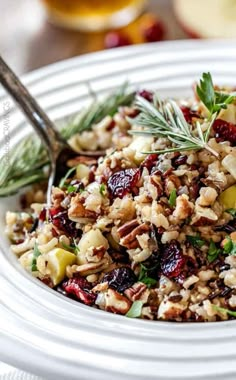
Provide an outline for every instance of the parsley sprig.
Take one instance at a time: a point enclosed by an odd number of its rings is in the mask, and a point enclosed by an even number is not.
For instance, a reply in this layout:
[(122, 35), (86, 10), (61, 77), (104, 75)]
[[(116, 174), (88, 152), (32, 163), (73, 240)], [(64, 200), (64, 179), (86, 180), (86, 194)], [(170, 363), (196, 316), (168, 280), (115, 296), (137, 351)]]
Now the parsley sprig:
[(200, 234), (196, 234), (198, 235), (187, 235), (186, 238), (189, 243), (194, 247), (196, 248), (200, 248), (207, 242), (201, 238)]
[(202, 74), (202, 78), (196, 88), (197, 94), (202, 102), (206, 107), (209, 111), (211, 116), (216, 113), (217, 115), (221, 109), (226, 109), (228, 105), (234, 101), (236, 96), (236, 92), (233, 92), (229, 94), (227, 93), (215, 91), (211, 74), (208, 72), (209, 73), (204, 73)]
[(236, 317), (236, 311), (233, 311), (222, 307), (216, 306), (218, 305), (213, 305), (213, 307), (215, 310), (220, 312), (229, 314), (231, 316)]
[(231, 236), (227, 236), (226, 238), (227, 242), (224, 245), (223, 249), (225, 254), (232, 255), (236, 255), (236, 243), (229, 237)]
[(219, 247), (218, 249), (216, 245), (211, 239), (208, 251), (207, 260), (208, 258), (209, 263), (211, 263), (217, 259), (220, 253), (221, 255), (222, 251)]
[(150, 287), (156, 285), (157, 281), (157, 280), (153, 279), (155, 278), (149, 277), (148, 273), (154, 269), (156, 268), (147, 268), (145, 265), (141, 264), (140, 267), (140, 271), (139, 275), (138, 280), (139, 281), (147, 285), (147, 287)]
[(41, 251), (40, 253), (37, 243), (35, 243), (34, 246), (33, 255), (31, 265), (31, 271), (34, 272), (38, 271), (37, 262), (37, 258), (41, 255)]
[(173, 189), (170, 194), (168, 202), (172, 208), (175, 207), (176, 203), (177, 194), (176, 189)]

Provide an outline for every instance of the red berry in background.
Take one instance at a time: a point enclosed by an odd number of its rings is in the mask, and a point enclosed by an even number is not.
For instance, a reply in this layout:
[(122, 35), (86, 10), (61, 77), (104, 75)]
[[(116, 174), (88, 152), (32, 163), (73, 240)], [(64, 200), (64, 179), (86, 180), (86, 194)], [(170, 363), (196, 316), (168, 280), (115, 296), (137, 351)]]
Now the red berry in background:
[(228, 141), (233, 144), (236, 144), (236, 125), (221, 119), (216, 119), (213, 125), (213, 131), (215, 132), (215, 136), (217, 140), (218, 139), (222, 141)]
[(137, 94), (145, 99), (150, 102), (154, 101), (153, 100), (153, 94), (154, 96), (153, 92), (145, 90), (139, 90)]
[(165, 32), (165, 28), (162, 22), (156, 17), (150, 14), (145, 14), (147, 15), (144, 15), (141, 21), (141, 32), (146, 42), (154, 42), (163, 40)]
[(109, 49), (112, 48), (120, 47), (130, 45), (132, 44), (132, 42), (129, 37), (126, 34), (118, 32), (110, 32), (106, 34), (105, 39), (105, 48)]
[(134, 188), (139, 180), (141, 175), (140, 170), (135, 168), (130, 168), (132, 169), (128, 169), (122, 170), (113, 174), (109, 179), (107, 185), (108, 185), (108, 189), (112, 196), (115, 197), (123, 198), (126, 194), (131, 193)]
[(180, 108), (184, 116), (186, 121), (187, 121), (187, 123), (191, 124), (192, 122), (192, 118), (198, 118), (199, 116), (197, 112), (192, 110), (188, 107), (184, 106), (180, 106)]

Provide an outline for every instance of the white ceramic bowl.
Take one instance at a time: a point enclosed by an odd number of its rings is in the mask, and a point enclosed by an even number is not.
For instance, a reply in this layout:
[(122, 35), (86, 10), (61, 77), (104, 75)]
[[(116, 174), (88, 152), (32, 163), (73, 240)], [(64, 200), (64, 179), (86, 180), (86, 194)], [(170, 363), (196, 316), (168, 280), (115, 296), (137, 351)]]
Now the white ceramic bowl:
[[(105, 380), (132, 379), (189, 380), (236, 379), (236, 368), (235, 321), (213, 323), (183, 324), (130, 319), (90, 308), (64, 297), (35, 280), (22, 269), (14, 256), (9, 252), (9, 244), (4, 234), (4, 211), (17, 209), (17, 196), (0, 200), (0, 328), (1, 332), (0, 349), (0, 359), (20, 368), (47, 378), (56, 380), (75, 379)], [(185, 96), (191, 94), (191, 87), (194, 81), (198, 79), (203, 71), (211, 71), (216, 83), (236, 86), (236, 48), (232, 41), (189, 41), (182, 42), (171, 42), (130, 47), (79, 57), (44, 68), (25, 76), (24, 81), (53, 119), (59, 119), (79, 110), (81, 106), (90, 101), (89, 82), (92, 89), (99, 95), (103, 95), (127, 79), (132, 85), (148, 88), (156, 88), (162, 96)], [(25, 122), (23, 117), (12, 104), (9, 120), (9, 134), (12, 145), (32, 130)], [(3, 151), (6, 141), (6, 132), (1, 128), (0, 150)], [(0, 92), (0, 109), (3, 114), (5, 94)]]

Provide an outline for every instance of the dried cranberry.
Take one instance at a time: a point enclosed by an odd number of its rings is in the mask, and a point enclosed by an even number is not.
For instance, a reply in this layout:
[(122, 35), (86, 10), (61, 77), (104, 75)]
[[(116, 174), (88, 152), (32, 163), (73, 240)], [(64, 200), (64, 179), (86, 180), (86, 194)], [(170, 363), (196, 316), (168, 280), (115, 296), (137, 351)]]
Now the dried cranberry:
[(122, 170), (113, 174), (109, 179), (107, 185), (108, 185), (108, 189), (112, 195), (112, 196), (122, 198), (127, 194), (132, 192), (140, 178), (140, 170), (131, 168), (132, 169), (128, 169)]
[(123, 292), (128, 288), (132, 286), (137, 280), (135, 275), (133, 271), (128, 267), (121, 267), (112, 270), (104, 275), (102, 282), (108, 282), (109, 287), (122, 293)]
[(147, 168), (149, 172), (156, 166), (158, 158), (158, 155), (156, 154), (149, 154), (142, 163), (141, 166), (141, 168)]
[(133, 44), (132, 43), (129, 37), (123, 33), (114, 32), (110, 32), (106, 34), (105, 39), (105, 48), (109, 49), (112, 48), (120, 47), (125, 46)]
[(50, 209), (49, 210), (49, 221), (56, 227), (60, 230), (67, 234), (68, 234), (72, 237), (77, 237), (79, 233), (78, 229), (76, 229), (76, 223), (72, 221), (68, 218), (68, 211), (61, 208), (52, 208)]
[(150, 102), (154, 101), (153, 100), (153, 94), (154, 96), (153, 92), (145, 90), (139, 90), (137, 94), (145, 99)]
[(147, 42), (152, 42), (159, 41), (163, 39), (165, 33), (165, 29), (163, 23), (159, 20), (151, 15), (146, 15), (143, 22), (141, 26), (141, 30), (142, 34)]
[(232, 123), (230, 123), (226, 121), (221, 119), (216, 119), (213, 125), (213, 131), (215, 132), (215, 136), (216, 138), (224, 141), (226, 140), (233, 144), (236, 144), (236, 125)]
[(186, 106), (182, 106), (180, 107), (186, 121), (190, 124), (192, 123), (192, 118), (196, 118), (199, 117), (199, 116), (197, 112), (190, 109), (190, 108)]
[(164, 275), (170, 278), (176, 277), (180, 275), (184, 267), (185, 263), (185, 259), (181, 249), (178, 242), (173, 240), (171, 243), (167, 244), (164, 246), (162, 255), (161, 260), (161, 270)]
[(77, 275), (77, 276), (72, 278), (67, 281), (62, 282), (62, 287), (66, 293), (68, 295), (75, 296), (75, 298), (85, 304), (90, 306), (94, 304), (96, 299), (96, 295), (95, 294), (91, 292), (92, 285), (86, 279), (82, 277)]
[(175, 168), (181, 165), (182, 165), (186, 164), (187, 160), (187, 156), (185, 155), (180, 155), (178, 156), (173, 158), (172, 160), (172, 164)]

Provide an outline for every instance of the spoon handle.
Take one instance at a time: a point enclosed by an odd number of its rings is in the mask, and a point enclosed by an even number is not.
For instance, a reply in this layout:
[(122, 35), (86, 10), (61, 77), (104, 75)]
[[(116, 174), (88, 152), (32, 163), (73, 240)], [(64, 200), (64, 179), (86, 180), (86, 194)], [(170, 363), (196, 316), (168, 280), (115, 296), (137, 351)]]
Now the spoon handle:
[(35, 130), (46, 147), (48, 151), (50, 156), (54, 153), (58, 152), (61, 147), (66, 144), (59, 134), (54, 128), (54, 126), (52, 122), (49, 118), (19, 79), (6, 63), (0, 55), (0, 82), (7, 91), (19, 106), (28, 119)]

